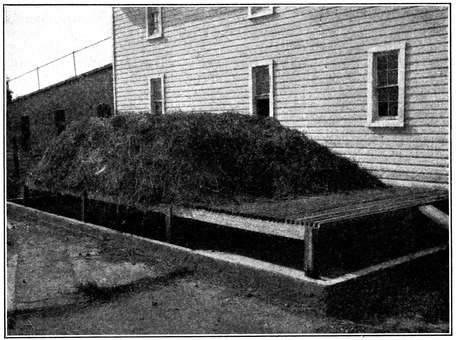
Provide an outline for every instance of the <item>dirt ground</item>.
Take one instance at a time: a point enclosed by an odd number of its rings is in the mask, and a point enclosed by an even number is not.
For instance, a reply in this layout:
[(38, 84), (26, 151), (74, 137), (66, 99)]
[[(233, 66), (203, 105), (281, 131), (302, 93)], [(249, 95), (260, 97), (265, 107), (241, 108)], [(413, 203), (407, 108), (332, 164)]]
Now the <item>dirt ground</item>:
[(428, 309), (438, 310), (441, 306), (433, 291), (407, 296), (408, 303), (428, 305), (427, 309), (419, 308), (412, 312), (399, 310), (381, 317), (374, 315), (357, 322), (323, 316), (256, 295), (254, 291), (244, 292), (236, 291), (208, 278), (203, 278), (185, 270), (171, 271), (160, 263), (160, 259), (142, 259), (138, 249), (132, 249), (126, 244), (105, 239), (97, 239), (38, 224), (30, 224), (25, 221), (9, 219), (7, 236), (8, 284), (8, 335), (82, 335), (105, 334), (202, 334), (343, 333), (431, 332), (436, 333), (448, 333), (448, 320), (425, 314)]

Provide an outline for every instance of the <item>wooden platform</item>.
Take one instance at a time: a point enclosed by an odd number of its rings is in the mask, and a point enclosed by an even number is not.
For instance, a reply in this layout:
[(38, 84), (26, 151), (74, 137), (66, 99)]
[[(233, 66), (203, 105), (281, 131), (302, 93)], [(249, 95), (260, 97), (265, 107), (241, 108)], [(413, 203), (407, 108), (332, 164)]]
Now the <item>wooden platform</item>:
[[(404, 217), (409, 212), (422, 206), (448, 200), (448, 192), (443, 190), (419, 188), (392, 187), (384, 189), (364, 190), (315, 196), (303, 197), (286, 200), (260, 200), (236, 204), (204, 206), (176, 206), (168, 204), (162, 204), (149, 207), (142, 207), (142, 210), (157, 212), (165, 215), (167, 240), (171, 240), (173, 220), (175, 217), (204, 222), (209, 224), (298, 240), (304, 241), (303, 269), (308, 277), (318, 277), (320, 264), (316, 249), (322, 231), (334, 229), (341, 231), (355, 224), (357, 228), (364, 225), (372, 227), (375, 223), (386, 225), (393, 224)], [(81, 219), (85, 221), (85, 212), (88, 203), (88, 199), (110, 201), (105, 198), (96, 197), (89, 195), (81, 195)], [(29, 191), (25, 190), (24, 195)]]
[(322, 229), (334, 227), (341, 228), (341, 225), (346, 225), (355, 220), (359, 223), (363, 223), (363, 219), (380, 223), (390, 223), (392, 218), (400, 218), (411, 209), (443, 201), (448, 200), (448, 192), (443, 190), (435, 190), (416, 188), (390, 188), (386, 189), (361, 191), (348, 194), (336, 194), (320, 196), (314, 196), (279, 202), (257, 202), (234, 206), (196, 207), (188, 207), (161, 205), (153, 207), (154, 211), (161, 212), (168, 216), (168, 228), (172, 229), (171, 222), (173, 217), (179, 217), (227, 227), (300, 240), (304, 242), (303, 266), (305, 273), (312, 277), (318, 277), (319, 273), (318, 259), (315, 255), (315, 246)]

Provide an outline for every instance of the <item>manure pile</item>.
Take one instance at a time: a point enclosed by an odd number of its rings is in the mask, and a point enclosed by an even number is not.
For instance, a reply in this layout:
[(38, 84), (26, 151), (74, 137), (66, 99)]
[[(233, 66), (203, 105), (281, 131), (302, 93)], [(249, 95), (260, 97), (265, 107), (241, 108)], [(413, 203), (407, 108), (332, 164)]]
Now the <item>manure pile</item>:
[(327, 148), (306, 137), (303, 133), (284, 127), (276, 119), (230, 113), (217, 114), (205, 113), (181, 113), (156, 116), (141, 114), (119, 115), (109, 119), (94, 118), (74, 123), (52, 142), (39, 163), (29, 176), (28, 183), (35, 187), (53, 192), (70, 192), (79, 194), (85, 191), (98, 196), (113, 197), (124, 204), (139, 205), (151, 205), (159, 203), (194, 204), (216, 204), (264, 198), (284, 199), (304, 195), (325, 193), (382, 186), (380, 181), (347, 159), (336, 155)]

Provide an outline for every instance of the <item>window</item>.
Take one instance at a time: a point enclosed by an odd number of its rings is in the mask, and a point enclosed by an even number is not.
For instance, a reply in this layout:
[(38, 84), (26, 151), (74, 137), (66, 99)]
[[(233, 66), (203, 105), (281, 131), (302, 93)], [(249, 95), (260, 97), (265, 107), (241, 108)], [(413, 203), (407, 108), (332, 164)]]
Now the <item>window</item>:
[(147, 7), (146, 10), (146, 39), (151, 39), (158, 38), (162, 36), (162, 14), (161, 7)]
[(164, 75), (160, 77), (156, 78), (151, 78), (149, 81), (149, 88), (151, 104), (151, 114), (164, 114)]
[(30, 121), (28, 116), (21, 116), (21, 143), (23, 150), (29, 150), (30, 146), (30, 139), (31, 135), (30, 128)]
[(274, 7), (272, 6), (261, 6), (263, 7), (257, 6), (249, 6), (248, 9), (248, 18), (254, 18), (261, 17), (269, 15), (272, 15), (274, 12)]
[(107, 118), (111, 117), (111, 107), (107, 104), (105, 103), (101, 103), (96, 106), (96, 108), (97, 116), (100, 118)]
[(368, 51), (368, 120), (367, 124), (371, 127), (404, 127), (404, 106), (405, 84), (405, 43), (396, 43), (376, 47)]
[(61, 109), (54, 111), (54, 121), (57, 135), (58, 135), (65, 130), (66, 125), (65, 122), (65, 111)]
[(267, 117), (273, 117), (273, 61), (266, 61), (264, 62), (254, 63), (250, 65), (250, 91), (251, 105), (250, 109), (252, 114)]

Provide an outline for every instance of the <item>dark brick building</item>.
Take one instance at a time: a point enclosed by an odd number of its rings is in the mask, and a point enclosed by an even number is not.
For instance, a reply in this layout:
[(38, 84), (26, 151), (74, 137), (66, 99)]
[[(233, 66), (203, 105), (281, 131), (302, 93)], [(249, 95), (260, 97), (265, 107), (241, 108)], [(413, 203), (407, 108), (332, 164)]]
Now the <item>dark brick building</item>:
[[(7, 164), (8, 184), (15, 182), (22, 183), (25, 174), (35, 162), (39, 160), (50, 140), (63, 131), (70, 122), (90, 116), (110, 116), (113, 112), (112, 65), (109, 64), (23, 96), (14, 99), (7, 107), (7, 142), (8, 160)], [(17, 181), (17, 174), (14, 163), (15, 145), (17, 145), (20, 169), (20, 179)], [(8, 197), (13, 192), (8, 187)]]

